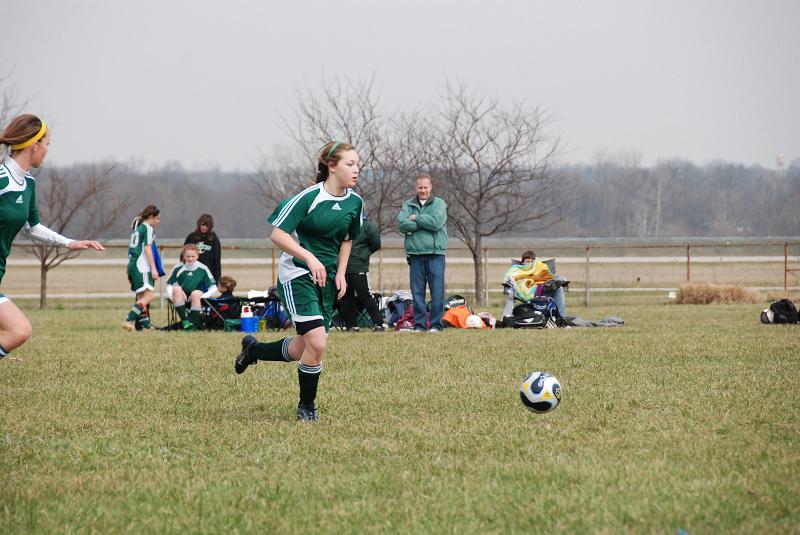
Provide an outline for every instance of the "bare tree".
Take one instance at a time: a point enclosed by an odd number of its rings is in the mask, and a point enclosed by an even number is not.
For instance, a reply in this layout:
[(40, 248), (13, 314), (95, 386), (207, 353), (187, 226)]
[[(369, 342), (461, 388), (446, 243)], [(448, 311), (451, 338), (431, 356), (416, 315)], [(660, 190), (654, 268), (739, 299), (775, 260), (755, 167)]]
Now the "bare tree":
[[(69, 231), (80, 235), (82, 239), (94, 239), (113, 225), (127, 207), (124, 199), (114, 198), (112, 184), (115, 165), (102, 167), (91, 166), (82, 179), (70, 179), (67, 173), (56, 168), (50, 168), (43, 179), (38, 179), (37, 203), (43, 223), (53, 230), (61, 234)], [(77, 256), (83, 251), (75, 251), (59, 246), (36, 243), (33, 247), (35, 255), (40, 263), (40, 308), (47, 308), (47, 273), (67, 260)]]
[(666, 223), (671, 220), (670, 216), (677, 197), (691, 164), (687, 161), (676, 158), (658, 160), (652, 171), (653, 182), (653, 195), (654, 211), (652, 235), (656, 237), (662, 237), (666, 229)]
[(304, 158), (292, 158), (286, 155), (280, 155), (269, 158), (262, 155), (256, 169), (252, 184), (256, 195), (260, 203), (268, 210), (274, 209), (281, 200), (304, 189), (312, 183), (310, 169)]
[(328, 141), (337, 140), (352, 144), (357, 148), (361, 162), (361, 170), (357, 190), (364, 199), (366, 208), (381, 232), (393, 224), (393, 215), (388, 209), (398, 208), (402, 199), (402, 181), (397, 179), (406, 173), (403, 155), (393, 138), (403, 131), (381, 114), (379, 97), (374, 86), (374, 78), (367, 81), (354, 81), (343, 77), (323, 77), (318, 88), (308, 86), (296, 90), (292, 116), (282, 118), (284, 128), (297, 150), (296, 154), (277, 158), (272, 164), (263, 157), (256, 173), (256, 189), (264, 204), (270, 209), (289, 194), (294, 193), (313, 182), (317, 151)]
[(545, 109), (519, 102), (505, 108), (496, 100), (482, 93), (470, 90), (462, 84), (447, 83), (443, 104), (432, 128), (435, 132), (434, 147), (430, 168), (448, 204), (448, 225), (455, 237), (466, 244), (474, 261), (475, 299), (478, 304), (485, 305), (484, 293), (486, 282), (482, 271), (483, 238), (501, 233), (532, 231), (545, 228), (559, 219), (564, 204), (566, 185), (560, 181), (560, 176), (552, 167), (559, 148), (558, 140), (546, 130), (552, 119)]
[(20, 101), (17, 88), (11, 79), (11, 72), (0, 77), (0, 106), (0, 129), (5, 127), (12, 118), (20, 112), (23, 107), (27, 104), (27, 101)]

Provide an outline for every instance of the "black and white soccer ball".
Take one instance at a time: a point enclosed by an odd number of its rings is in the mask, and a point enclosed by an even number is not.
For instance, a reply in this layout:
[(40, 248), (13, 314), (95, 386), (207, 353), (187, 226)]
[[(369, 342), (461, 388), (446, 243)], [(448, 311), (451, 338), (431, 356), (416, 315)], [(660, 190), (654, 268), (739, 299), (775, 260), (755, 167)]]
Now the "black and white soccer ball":
[(561, 396), (561, 388), (560, 383), (557, 378), (547, 372), (537, 372), (532, 373), (524, 380), (520, 386), (520, 397), (523, 404), (526, 408), (535, 413), (544, 413), (552, 411), (560, 404)]

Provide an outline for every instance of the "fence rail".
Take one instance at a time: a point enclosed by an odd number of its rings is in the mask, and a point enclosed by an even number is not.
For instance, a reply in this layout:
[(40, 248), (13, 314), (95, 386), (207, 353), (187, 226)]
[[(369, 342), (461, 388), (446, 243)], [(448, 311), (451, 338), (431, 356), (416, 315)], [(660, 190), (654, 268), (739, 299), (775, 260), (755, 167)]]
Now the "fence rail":
[[(653, 243), (621, 243), (617, 241), (584, 243), (573, 240), (566, 244), (548, 242), (540, 244), (531, 239), (525, 246), (536, 246), (547, 252), (547, 257), (557, 257), (559, 266), (572, 268), (573, 289), (583, 289), (583, 303), (589, 305), (591, 293), (597, 291), (610, 291), (608, 287), (593, 283), (593, 265), (685, 265), (685, 277), (673, 281), (671, 288), (683, 282), (705, 282), (693, 272), (693, 267), (712, 264), (783, 263), (783, 292), (789, 291), (790, 281), (796, 284), (800, 271), (800, 240), (726, 241), (696, 241)], [(280, 252), (267, 240), (228, 240), (237, 243), (222, 246), (223, 251), (236, 254), (223, 255), (225, 266), (245, 266), (269, 262), (271, 284), (275, 284), (277, 276), (277, 260)], [(406, 263), (403, 249), (398, 240), (390, 238), (384, 241), (384, 246), (372, 259), (372, 272), (377, 275), (377, 287), (382, 293), (387, 290), (386, 269), (397, 270), (397, 265)], [(510, 264), (511, 257), (519, 254), (519, 242), (509, 245), (512, 240), (496, 240), (497, 244), (483, 247), (480, 262), (484, 281), (489, 281), (489, 268)], [(455, 242), (448, 248), (447, 265), (455, 267), (474, 264), (471, 253), (462, 243)], [(66, 261), (63, 265), (125, 265), (127, 259), (121, 255), (115, 258), (77, 258)], [(30, 253), (27, 258), (10, 257), (10, 265), (35, 266), (40, 262)], [(180, 249), (183, 244), (176, 240), (163, 240), (159, 245), (160, 252)], [(121, 250), (127, 248), (127, 241), (113, 240), (104, 244), (109, 250)], [(632, 292), (659, 289), (649, 285), (641, 288), (623, 288)], [(23, 242), (15, 245), (30, 249), (37, 245)], [(487, 282), (484, 297), (488, 301), (491, 284)], [(660, 250), (672, 254), (662, 255), (652, 254)], [(779, 280), (769, 287), (780, 288)], [(464, 291), (473, 291), (474, 287), (458, 289)], [(582, 277), (577, 276), (582, 264)], [(733, 251), (740, 254), (722, 254)]]

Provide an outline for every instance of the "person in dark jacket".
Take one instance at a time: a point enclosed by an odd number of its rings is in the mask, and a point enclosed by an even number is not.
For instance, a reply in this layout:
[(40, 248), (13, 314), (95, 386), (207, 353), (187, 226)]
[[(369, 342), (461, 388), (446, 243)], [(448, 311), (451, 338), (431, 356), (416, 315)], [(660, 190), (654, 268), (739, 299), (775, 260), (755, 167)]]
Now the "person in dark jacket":
[(370, 289), (368, 280), (369, 262), (370, 256), (381, 248), (381, 241), (379, 232), (375, 224), (371, 220), (364, 218), (362, 225), (362, 234), (353, 243), (347, 266), (345, 277), (347, 285), (347, 291), (340, 304), (340, 311), (348, 331), (358, 331), (358, 314), (360, 309), (365, 309), (369, 315), (374, 325), (373, 331), (384, 331), (383, 319)]
[(213, 216), (204, 213), (197, 219), (197, 229), (186, 237), (184, 244), (192, 243), (196, 245), (200, 254), (199, 261), (209, 268), (215, 280), (219, 280), (221, 273), (221, 249), (220, 242), (216, 234), (213, 230), (214, 226)]

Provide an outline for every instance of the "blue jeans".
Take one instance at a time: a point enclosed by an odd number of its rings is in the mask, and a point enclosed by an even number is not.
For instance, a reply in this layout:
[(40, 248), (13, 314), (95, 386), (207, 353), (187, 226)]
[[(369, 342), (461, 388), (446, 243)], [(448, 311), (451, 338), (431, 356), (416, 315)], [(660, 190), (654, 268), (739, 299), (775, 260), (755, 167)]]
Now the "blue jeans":
[(410, 255), (410, 283), (413, 300), (415, 329), (426, 330), (426, 283), (430, 290), (431, 297), (430, 328), (443, 329), (442, 321), (444, 301), (444, 288), (445, 256), (436, 254), (426, 254), (422, 255)]
[[(566, 312), (565, 297), (563, 287), (559, 286), (554, 292), (543, 292), (543, 296), (544, 295), (551, 297), (555, 300), (558, 310), (562, 317), (565, 316)], [(554, 280), (562, 281), (566, 280), (563, 276), (557, 275)]]

